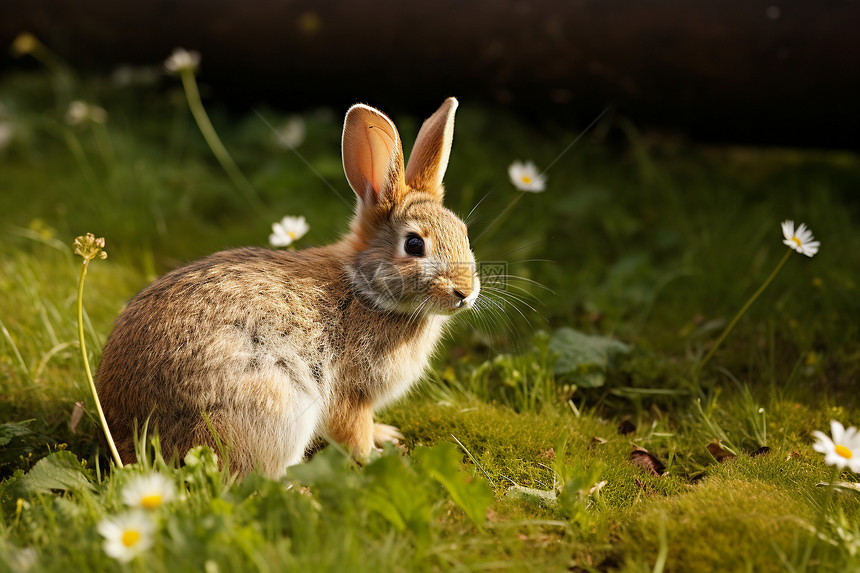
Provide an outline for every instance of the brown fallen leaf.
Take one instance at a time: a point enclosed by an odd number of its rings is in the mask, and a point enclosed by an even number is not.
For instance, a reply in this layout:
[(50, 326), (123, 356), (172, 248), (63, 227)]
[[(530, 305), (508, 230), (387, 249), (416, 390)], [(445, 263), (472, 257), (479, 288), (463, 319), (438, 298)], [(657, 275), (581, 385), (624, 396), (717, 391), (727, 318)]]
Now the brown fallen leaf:
[(764, 455), (770, 452), (770, 448), (766, 446), (763, 446), (750, 453), (751, 458), (752, 457), (756, 457)]
[(666, 470), (665, 465), (655, 456), (643, 448), (637, 447), (630, 453), (630, 458), (631, 462), (647, 471), (657, 477), (664, 475)]
[(715, 458), (718, 463), (723, 463), (736, 457), (734, 453), (724, 448), (721, 444), (718, 439), (715, 439), (710, 443), (706, 447), (710, 454)]
[(593, 436), (591, 440), (592, 444), (606, 444), (607, 440), (601, 437), (597, 436)]
[(607, 480), (603, 480), (596, 483), (589, 489), (588, 494), (588, 495), (592, 495), (600, 491), (603, 487), (607, 485), (608, 481)]
[(70, 422), (71, 424), (71, 430), (73, 434), (77, 434), (77, 427), (82, 417), (85, 412), (84, 403), (82, 402), (76, 402), (72, 413)]
[(618, 430), (619, 434), (624, 435), (632, 433), (636, 431), (636, 426), (629, 420), (624, 420), (618, 425)]

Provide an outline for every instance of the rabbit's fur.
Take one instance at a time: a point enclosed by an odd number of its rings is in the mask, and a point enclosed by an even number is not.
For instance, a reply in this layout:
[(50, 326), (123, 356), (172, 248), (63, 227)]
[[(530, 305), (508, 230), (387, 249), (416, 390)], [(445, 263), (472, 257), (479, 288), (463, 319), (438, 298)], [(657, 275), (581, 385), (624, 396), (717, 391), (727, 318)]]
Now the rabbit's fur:
[[(464, 223), (442, 205), (442, 180), (449, 155), (457, 100), (450, 98), (422, 126), (406, 169), (399, 136), (391, 120), (375, 109), (359, 104), (348, 110), (342, 144), (345, 174), (358, 199), (350, 232), (336, 244), (297, 251), (244, 248), (220, 252), (167, 273), (138, 294), (118, 318), (106, 344), (98, 371), (98, 393), (123, 462), (135, 460), (133, 434), (146, 420), (157, 429), (164, 452), (182, 455), (195, 444), (214, 444), (212, 430), (226, 444), (231, 469), (243, 475), (256, 468), (271, 476), (281, 476), (287, 467), (300, 461), (307, 446), (319, 435), (347, 445), (357, 459), (366, 459), (376, 440), (394, 438), (396, 429), (373, 423), (373, 411), (404, 394), (422, 374), (451, 314), (472, 306), (480, 289)], [(407, 253), (407, 242), (417, 236), (424, 242), (421, 255)]]

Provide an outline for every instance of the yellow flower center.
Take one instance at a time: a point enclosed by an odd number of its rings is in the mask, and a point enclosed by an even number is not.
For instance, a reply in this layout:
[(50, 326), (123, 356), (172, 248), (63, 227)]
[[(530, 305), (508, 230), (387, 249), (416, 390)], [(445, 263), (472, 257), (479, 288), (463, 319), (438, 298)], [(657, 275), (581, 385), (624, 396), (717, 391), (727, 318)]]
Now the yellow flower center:
[(124, 531), (121, 539), (124, 546), (131, 547), (135, 545), (140, 539), (141, 535), (139, 531), (135, 530), (127, 530)]
[(291, 231), (290, 230), (287, 234), (291, 239), (295, 239), (295, 232)]
[(150, 494), (142, 497), (141, 500), (141, 506), (147, 509), (154, 509), (158, 507), (162, 504), (162, 494)]
[(800, 239), (795, 236), (793, 236), (791, 240), (792, 240), (796, 243), (798, 247), (802, 247), (802, 244)]
[(853, 456), (853, 452), (848, 448), (842, 445), (836, 445), (835, 452), (840, 456), (846, 459), (851, 459)]
[(530, 184), (532, 181), (531, 177), (527, 176), (522, 176), (522, 182), (526, 184)]

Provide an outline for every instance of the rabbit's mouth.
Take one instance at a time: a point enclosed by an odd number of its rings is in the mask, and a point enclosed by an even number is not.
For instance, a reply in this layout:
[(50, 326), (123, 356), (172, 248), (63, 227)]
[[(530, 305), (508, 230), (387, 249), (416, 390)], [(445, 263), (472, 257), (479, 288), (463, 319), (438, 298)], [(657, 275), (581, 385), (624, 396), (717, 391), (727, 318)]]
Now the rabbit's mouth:
[(477, 276), (473, 277), (471, 291), (467, 294), (458, 288), (453, 288), (452, 292), (458, 299), (455, 304), (455, 309), (460, 310), (471, 309), (477, 300), (480, 290), (480, 282)]
[(480, 291), (480, 282), (476, 275), (465, 281), (461, 281), (457, 283), (446, 277), (439, 278), (432, 287), (430, 293), (427, 298), (432, 302), (428, 310), (440, 314), (451, 314), (472, 308), (476, 301)]

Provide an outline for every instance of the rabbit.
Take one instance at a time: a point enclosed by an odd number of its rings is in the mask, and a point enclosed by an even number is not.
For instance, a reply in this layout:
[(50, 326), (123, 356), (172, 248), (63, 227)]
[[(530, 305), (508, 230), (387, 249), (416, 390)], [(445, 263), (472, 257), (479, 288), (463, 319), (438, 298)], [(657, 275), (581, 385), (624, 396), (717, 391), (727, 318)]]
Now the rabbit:
[(97, 373), (98, 393), (122, 461), (135, 461), (134, 433), (146, 422), (157, 430), (163, 452), (183, 456), (192, 446), (225, 444), (230, 471), (241, 476), (255, 470), (274, 478), (284, 475), (287, 467), (301, 462), (307, 447), (318, 437), (342, 443), (358, 461), (366, 461), (376, 443), (401, 437), (396, 428), (374, 423), (373, 412), (404, 395), (423, 374), (451, 316), (474, 306), (481, 288), (465, 224), (443, 205), (443, 179), (450, 153), (457, 100), (449, 97), (422, 125), (406, 165), (399, 135), (391, 120), (374, 108), (359, 103), (349, 108), (344, 121), (342, 148), (344, 172), (358, 199), (348, 232), (335, 244), (294, 251), (280, 251), (251, 247), (222, 251), (169, 272), (139, 292), (119, 315), (104, 347)]

